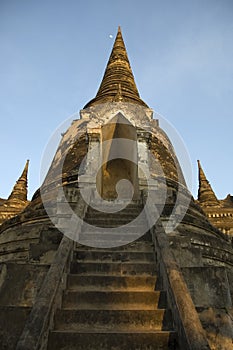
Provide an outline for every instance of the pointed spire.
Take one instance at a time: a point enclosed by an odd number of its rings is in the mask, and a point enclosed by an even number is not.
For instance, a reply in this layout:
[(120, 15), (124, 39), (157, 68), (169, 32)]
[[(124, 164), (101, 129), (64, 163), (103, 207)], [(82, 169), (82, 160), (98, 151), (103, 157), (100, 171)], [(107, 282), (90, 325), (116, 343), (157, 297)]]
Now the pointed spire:
[(27, 160), (26, 164), (22, 173), (15, 185), (9, 197), (8, 196), (8, 200), (16, 200), (27, 201), (27, 178), (28, 172), (29, 160)]
[(138, 92), (131, 67), (128, 58), (120, 27), (118, 27), (118, 31), (116, 37), (110, 57), (105, 71), (104, 76), (98, 91), (96, 97), (87, 104), (84, 108), (90, 107), (91, 105), (98, 104), (115, 101), (115, 99), (119, 91), (119, 85), (121, 92), (121, 97), (123, 101), (128, 102), (139, 104), (143, 106), (148, 107), (141, 99)]
[(202, 204), (208, 206), (214, 206), (219, 205), (219, 202), (209, 182), (206, 177), (204, 172), (202, 168), (199, 159), (198, 161), (199, 181), (198, 197), (198, 201)]

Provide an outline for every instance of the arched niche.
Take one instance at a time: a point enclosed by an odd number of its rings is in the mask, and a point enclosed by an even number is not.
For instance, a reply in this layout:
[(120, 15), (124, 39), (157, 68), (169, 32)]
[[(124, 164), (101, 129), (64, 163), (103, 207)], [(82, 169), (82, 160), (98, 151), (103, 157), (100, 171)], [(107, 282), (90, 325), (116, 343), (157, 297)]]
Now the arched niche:
[[(109, 200), (117, 198), (116, 186), (119, 181), (125, 179), (131, 182), (133, 186), (133, 199), (138, 199), (139, 194), (138, 177), (138, 164), (137, 137), (136, 128), (124, 117), (122, 113), (117, 114), (101, 128), (101, 162), (102, 166), (97, 176), (97, 187), (102, 198)], [(132, 194), (130, 186), (125, 185), (126, 187), (122, 189), (121, 197), (127, 198), (132, 196)]]

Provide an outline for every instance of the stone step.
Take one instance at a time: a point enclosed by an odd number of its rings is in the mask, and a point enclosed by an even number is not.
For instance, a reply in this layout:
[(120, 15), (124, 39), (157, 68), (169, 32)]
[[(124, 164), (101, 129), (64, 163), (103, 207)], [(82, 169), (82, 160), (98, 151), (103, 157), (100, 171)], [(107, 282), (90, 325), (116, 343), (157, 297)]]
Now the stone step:
[(96, 216), (114, 218), (115, 216), (115, 218), (123, 216), (138, 216), (141, 212), (144, 216), (145, 212), (142, 208), (128, 208), (121, 210), (116, 207), (115, 209), (114, 207), (112, 208), (105, 207), (101, 208), (101, 207), (97, 209), (91, 209), (89, 208), (86, 212), (86, 216), (89, 217)]
[(105, 231), (106, 228), (94, 226), (90, 227), (92, 228), (88, 228), (88, 230), (84, 230), (80, 233), (79, 237), (83, 239), (83, 238), (88, 237), (91, 239), (96, 237), (101, 238), (111, 239), (111, 237), (115, 240), (117, 240), (117, 238), (121, 239), (132, 238), (138, 239), (142, 236), (143, 232), (142, 230), (140, 231), (136, 229), (133, 227), (128, 227), (125, 231), (125, 229), (121, 232), (120, 230), (116, 230), (116, 228), (112, 227), (108, 227)]
[[(116, 230), (116, 228), (105, 231), (105, 229), (93, 226), (89, 229), (88, 227), (88, 231), (83, 230), (79, 236), (79, 240), (80, 244), (84, 245), (88, 245), (88, 243), (94, 247), (105, 247), (101, 245), (101, 241), (103, 244), (107, 244), (106, 248), (111, 247), (111, 242), (113, 242), (115, 247), (123, 245), (128, 245), (129, 249), (131, 249), (130, 245), (138, 241), (138, 243), (145, 242), (149, 242), (151, 245), (151, 236), (150, 231), (143, 235), (143, 230), (139, 231), (134, 228), (124, 228), (121, 233), (120, 230)], [(140, 246), (140, 244), (137, 245)]]
[(147, 234), (143, 236), (138, 240), (121, 246), (105, 249), (107, 248), (98, 248), (98, 251), (96, 247), (89, 247), (85, 245), (83, 245), (79, 243), (76, 244), (75, 251), (95, 251), (107, 253), (116, 252), (146, 252), (153, 251), (154, 249), (154, 245), (151, 241), (150, 235)]
[(85, 220), (96, 219), (103, 219), (116, 221), (119, 219), (125, 220), (126, 219), (130, 221), (140, 216), (140, 219), (146, 219), (145, 215), (144, 214), (140, 215), (140, 211), (138, 212), (127, 212), (122, 213), (120, 212), (112, 213), (96, 212), (90, 213), (92, 212), (87, 212), (85, 218)]
[(145, 274), (154, 275), (156, 271), (155, 262), (148, 262), (134, 261), (133, 263), (129, 262), (114, 262), (110, 263), (100, 262), (102, 263), (94, 262), (79, 262), (71, 261), (71, 267), (70, 272), (73, 274), (111, 274), (130, 275)]
[(129, 214), (133, 214), (135, 213), (137, 215), (142, 212), (144, 208), (140, 206), (129, 206), (125, 207), (116, 205), (110, 206), (103, 205), (98, 205), (96, 208), (92, 207), (89, 206), (86, 212), (87, 216), (90, 212), (90, 214), (103, 214), (110, 215)]
[(86, 241), (100, 242), (101, 241), (107, 242), (110, 241), (118, 242), (123, 244), (127, 244), (136, 240), (140, 238), (141, 236), (140, 232), (139, 232), (132, 230), (132, 232), (125, 232), (121, 233), (107, 232), (108, 233), (95, 231), (91, 232), (81, 232), (79, 236), (79, 241), (84, 243)]
[(84, 239), (86, 240), (79, 240), (80, 242), (81, 243), (88, 248), (88, 247), (98, 249), (106, 249), (114, 247), (116, 247), (120, 248), (129, 243), (126, 241), (121, 241), (103, 240), (95, 240), (97, 241), (90, 240)]
[(146, 331), (163, 330), (163, 324), (165, 311), (164, 309), (152, 310), (130, 310), (132, 311), (124, 310), (62, 310), (57, 310), (55, 320), (55, 330), (66, 330), (80, 332), (94, 329), (103, 332), (116, 331), (114, 332), (133, 331)]
[[(101, 227), (115, 227), (132, 223), (132, 226), (135, 226), (135, 223), (132, 221), (137, 218), (135, 217), (131, 218), (127, 217), (122, 217), (120, 216), (116, 218), (109, 218), (104, 216), (102, 217), (88, 217), (84, 219), (84, 221), (91, 225), (97, 225)], [(147, 222), (142, 218), (143, 219), (139, 218), (141, 219), (137, 219), (137, 225), (143, 226), (147, 226)]]
[(81, 333), (69, 331), (52, 331), (49, 337), (48, 350), (124, 350), (173, 350), (178, 349), (177, 344), (177, 338), (176, 333), (172, 332), (162, 331), (136, 332), (107, 332), (109, 333), (90, 331)]
[(131, 220), (139, 216), (141, 212), (140, 210), (130, 210), (126, 211), (121, 211), (113, 213), (110, 213), (102, 211), (88, 211), (86, 214), (85, 219), (94, 218), (103, 218), (116, 220), (120, 218), (124, 218), (131, 219)]
[[(91, 202), (89, 208), (88, 206), (88, 211), (104, 211), (105, 207), (107, 209), (111, 208), (110, 209), (114, 208), (114, 210), (119, 210), (123, 211), (132, 210), (142, 210), (143, 208), (143, 206), (137, 203), (132, 202), (127, 205), (127, 203), (122, 202), (116, 203), (116, 201), (112, 202), (111, 201), (107, 203), (100, 202), (96, 201), (98, 202)], [(98, 209), (95, 209), (96, 208)]]
[(77, 290), (82, 291), (87, 290), (92, 291), (90, 290), (97, 291), (95, 290), (102, 291), (154, 291), (157, 279), (157, 276), (130, 276), (102, 275), (82, 276), (74, 274), (69, 274), (67, 281), (67, 286), (68, 290)]
[[(79, 239), (79, 241), (82, 245), (87, 246), (89, 246), (95, 249), (110, 249), (113, 247), (119, 248), (119, 249), (123, 246), (128, 244), (129, 243), (129, 239), (127, 240), (116, 239), (118, 240), (110, 239), (111, 238), (107, 239), (98, 237), (99, 238), (93, 239), (88, 239), (88, 237), (85, 238), (84, 239), (82, 235)], [(133, 240), (132, 242), (134, 242)]]
[(132, 242), (135, 242), (135, 240), (124, 240), (114, 239), (116, 240), (110, 239), (99, 239), (101, 238), (95, 239), (91, 239), (91, 240), (86, 237), (84, 240), (84, 238), (80, 239), (79, 237), (79, 242), (83, 245), (87, 247), (91, 247), (95, 249), (110, 249), (115, 247), (116, 248), (121, 249), (122, 247), (127, 245)]
[(154, 260), (154, 251), (142, 252), (135, 251), (137, 252), (125, 251), (119, 252), (111, 251), (113, 252), (105, 251), (98, 251), (100, 250), (92, 251), (94, 250), (87, 251), (83, 250), (85, 251), (75, 251), (73, 257), (74, 260), (86, 262), (84, 261), (91, 261), (93, 260), (97, 262), (132, 262), (135, 260), (145, 262), (150, 262)]
[(63, 295), (63, 305), (62, 303), (64, 309), (71, 309), (82, 310), (86, 309), (105, 310), (155, 310), (159, 308), (165, 308), (166, 304), (166, 293), (157, 291), (135, 292), (127, 292), (123, 291), (117, 292), (113, 291), (86, 291), (82, 292), (78, 291), (65, 291)]
[[(116, 233), (119, 226), (123, 226), (124, 230), (124, 232), (136, 232), (140, 230), (140, 232), (145, 232), (145, 234), (148, 230), (148, 226), (146, 222), (142, 222), (142, 221), (136, 224), (134, 224), (128, 223), (130, 224), (119, 222), (120, 223), (115, 223), (111, 222), (111, 220), (108, 222), (104, 220), (102, 224), (100, 223), (95, 222), (95, 223), (90, 222), (86, 223), (90, 226), (86, 229), (84, 226), (84, 230), (86, 231), (88, 229), (88, 232), (93, 232), (97, 231), (98, 227), (111, 228), (116, 228)], [(98, 231), (101, 232), (101, 230)]]

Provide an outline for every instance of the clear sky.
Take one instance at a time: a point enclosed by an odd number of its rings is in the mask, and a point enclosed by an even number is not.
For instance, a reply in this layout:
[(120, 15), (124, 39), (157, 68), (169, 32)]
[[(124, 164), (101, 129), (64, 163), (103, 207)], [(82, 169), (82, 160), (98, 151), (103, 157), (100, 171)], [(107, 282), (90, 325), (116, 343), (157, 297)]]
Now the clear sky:
[(1, 121), (0, 138), (1, 142), (0, 153), (1, 164), (0, 179), (0, 197), (6, 198), (23, 169), (26, 159), (30, 158), (29, 179), (29, 198), (39, 186), (40, 161), (47, 142), (58, 125), (71, 115), (77, 112), (96, 94), (113, 44), (118, 25), (121, 25), (130, 61), (141, 97), (151, 108), (160, 113), (174, 126), (182, 137), (190, 154), (194, 177), (193, 193), (196, 198), (197, 191), (197, 167), (196, 160), (200, 159), (205, 172), (218, 197), (223, 198), (229, 193), (233, 194), (232, 132), (233, 128), (233, 0), (176, 0), (144, 0), (102, 0), (96, 1), (62, 0), (0, 0), (0, 115)]

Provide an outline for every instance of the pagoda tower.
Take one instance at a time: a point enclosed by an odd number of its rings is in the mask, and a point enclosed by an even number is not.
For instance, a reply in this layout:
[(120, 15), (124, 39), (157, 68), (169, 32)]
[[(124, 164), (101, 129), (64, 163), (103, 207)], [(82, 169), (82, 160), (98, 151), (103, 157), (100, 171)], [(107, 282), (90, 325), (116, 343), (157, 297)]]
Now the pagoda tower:
[(199, 183), (198, 198), (197, 202), (202, 208), (211, 223), (222, 232), (228, 236), (229, 238), (233, 238), (233, 198), (229, 193), (225, 199), (217, 199), (216, 195), (213, 190), (201, 166), (200, 161), (198, 161), (199, 179)]
[(27, 182), (28, 170), (29, 160), (27, 160), (26, 164), (23, 171), (21, 175), (17, 181), (11, 193), (8, 198), (9, 199), (0, 199), (0, 225), (6, 220), (11, 218), (15, 216), (21, 212), (28, 204), (29, 202), (27, 199)]
[(175, 349), (196, 350), (219, 349), (226, 350), (233, 349), (232, 344), (233, 251), (230, 239), (210, 223), (201, 206), (208, 196), (214, 205), (218, 202), (202, 172), (200, 177), (203, 184), (199, 193), (200, 204), (194, 200), (188, 189), (172, 143), (153, 115), (153, 111), (141, 98), (137, 89), (120, 27), (116, 37), (104, 75), (96, 96), (80, 110), (80, 118), (74, 120), (62, 137), (44, 181), (22, 213), (2, 224), (0, 228), (0, 261), (1, 265), (0, 294), (0, 342), (4, 349), (30, 350), (43, 349), (55, 350), (94, 349)]

